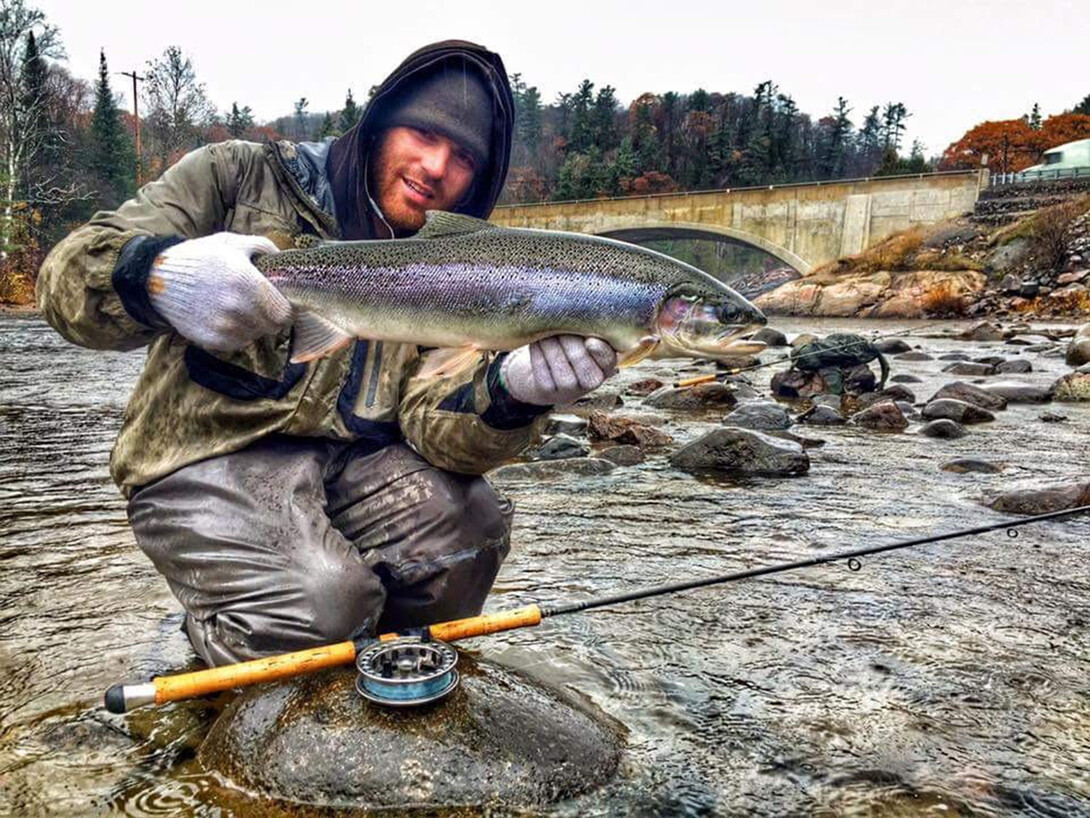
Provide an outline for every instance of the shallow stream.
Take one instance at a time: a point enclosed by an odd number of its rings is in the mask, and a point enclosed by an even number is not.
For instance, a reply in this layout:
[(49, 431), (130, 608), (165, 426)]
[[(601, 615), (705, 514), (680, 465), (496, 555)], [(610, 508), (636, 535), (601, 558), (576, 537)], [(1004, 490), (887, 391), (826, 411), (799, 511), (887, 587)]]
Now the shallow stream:
[[(583, 695), (628, 727), (628, 750), (616, 781), (591, 795), (542, 810), (547, 815), (1090, 815), (1090, 518), (1023, 528), (1017, 538), (997, 533), (865, 559), (857, 572), (840, 564), (548, 620), (538, 628), (475, 640), (464, 648)], [(216, 703), (180, 704), (118, 717), (98, 706), (108, 685), (190, 668), (194, 658), (179, 630), (179, 606), (135, 545), (107, 469), (108, 452), (144, 355), (94, 352), (70, 346), (35, 316), (0, 315), (0, 813), (176, 815), (282, 814), (276, 804), (257, 800), (201, 769), (193, 755)], [(915, 433), (880, 434), (850, 427), (793, 429), (824, 440), (805, 478), (712, 481), (675, 471), (660, 457), (604, 475), (502, 483), (518, 506), (512, 549), (489, 602), (492, 609), (602, 594), (1004, 519), (978, 501), (987, 491), (1090, 475), (1090, 404), (1054, 404), (1069, 420), (1043, 424), (1041, 406), (1015, 405), (958, 440), (933, 440)], [(1029, 357), (1035, 372), (1010, 378), (1045, 384), (1067, 370), (1062, 360), (1007, 345), (934, 338), (936, 324), (920, 325), (905, 339), (929, 352)], [(780, 320), (772, 323), (786, 332), (892, 332), (913, 326), (898, 323)], [(924, 379), (909, 386), (921, 401), (949, 380), (940, 361), (894, 362), (892, 370)], [(683, 443), (718, 422), (720, 416), (657, 412), (665, 429)], [(963, 455), (1006, 463), (1000, 475), (952, 474), (938, 466)], [(620, 376), (621, 383), (650, 376), (673, 380), (683, 365), (646, 362)], [(766, 394), (770, 368), (752, 379)]]

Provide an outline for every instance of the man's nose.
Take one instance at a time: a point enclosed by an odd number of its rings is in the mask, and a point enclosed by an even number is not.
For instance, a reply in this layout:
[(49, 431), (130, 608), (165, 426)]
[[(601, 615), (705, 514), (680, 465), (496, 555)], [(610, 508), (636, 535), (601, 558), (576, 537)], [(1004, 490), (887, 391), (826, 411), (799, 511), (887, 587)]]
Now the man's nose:
[(440, 179), (444, 176), (450, 161), (451, 155), (451, 148), (447, 145), (437, 145), (431, 147), (425, 151), (422, 157), (421, 164), (423, 169), (428, 175), (434, 179)]

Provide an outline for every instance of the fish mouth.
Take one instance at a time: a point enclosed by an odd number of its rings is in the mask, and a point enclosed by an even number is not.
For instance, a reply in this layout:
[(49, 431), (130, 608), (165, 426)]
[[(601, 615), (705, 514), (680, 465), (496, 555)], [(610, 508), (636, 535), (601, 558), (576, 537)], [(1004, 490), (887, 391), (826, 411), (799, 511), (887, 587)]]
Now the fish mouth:
[(764, 351), (767, 347), (766, 343), (742, 337), (764, 326), (765, 322), (735, 325), (721, 333), (717, 339), (717, 353), (725, 356), (748, 355), (754, 355)]

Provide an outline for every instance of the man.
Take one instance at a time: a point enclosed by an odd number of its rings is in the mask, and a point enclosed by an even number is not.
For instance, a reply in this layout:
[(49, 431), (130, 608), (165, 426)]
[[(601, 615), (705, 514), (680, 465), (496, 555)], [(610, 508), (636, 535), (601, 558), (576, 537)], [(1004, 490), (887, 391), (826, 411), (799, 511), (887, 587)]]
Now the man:
[(226, 142), (194, 150), (115, 212), (100, 213), (54, 248), (40, 271), (36, 294), (46, 318), (65, 338), (89, 347), (127, 349), (150, 345), (146, 365), (131, 398), (111, 459), (111, 474), (129, 500), (128, 513), (136, 539), (187, 611), (186, 630), (197, 652), (212, 665), (479, 613), (508, 547), (512, 508), (479, 475), (525, 448), (548, 407), (589, 392), (616, 369), (616, 354), (601, 340), (561, 336), (494, 357), (482, 355), (472, 370), (429, 378), (417, 374), (430, 350), (363, 340), (327, 358), (304, 364), (289, 363), (291, 307), (251, 264), (252, 254), (275, 251), (267, 233), (310, 233), (324, 238), (383, 239), (413, 235), (431, 208), (487, 218), (503, 188), (510, 148), (514, 106), (501, 59), (478, 45), (450, 40), (415, 51), (376, 91), (359, 124), (337, 140), (320, 144)]

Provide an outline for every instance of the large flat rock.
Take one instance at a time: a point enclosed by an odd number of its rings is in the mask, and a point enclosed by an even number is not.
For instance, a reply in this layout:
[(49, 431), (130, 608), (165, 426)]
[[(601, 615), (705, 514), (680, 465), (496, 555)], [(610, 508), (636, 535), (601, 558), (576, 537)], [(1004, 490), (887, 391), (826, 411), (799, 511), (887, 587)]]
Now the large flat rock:
[(492, 663), (474, 661), (463, 653), (458, 661), (462, 685), (446, 699), (433, 705), (404, 710), (386, 709), (368, 703), (356, 693), (354, 670), (339, 669), (245, 691), (232, 702), (216, 722), (200, 750), (200, 762), (241, 786), (263, 796), (321, 808), (432, 811), (455, 807), (477, 810), (501, 805), (507, 809), (527, 808), (569, 798), (595, 788), (613, 777), (621, 758), (624, 728), (592, 707)]

